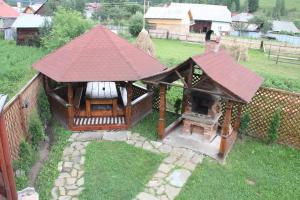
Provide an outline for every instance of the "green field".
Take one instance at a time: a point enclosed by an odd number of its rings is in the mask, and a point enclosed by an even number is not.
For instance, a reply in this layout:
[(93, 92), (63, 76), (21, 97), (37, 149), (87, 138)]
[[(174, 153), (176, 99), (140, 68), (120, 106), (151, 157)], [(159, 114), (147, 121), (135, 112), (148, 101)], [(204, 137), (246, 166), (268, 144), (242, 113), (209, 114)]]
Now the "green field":
[(153, 176), (164, 157), (142, 149), (134, 147), (122, 142), (92, 142), (87, 148), (85, 168), (85, 189), (80, 196), (80, 199), (91, 200), (101, 199), (110, 200), (132, 200), (138, 193), (143, 191), (145, 185)]
[(197, 167), (179, 195), (175, 200), (211, 200), (215, 199), (232, 200), (239, 200), (241, 199), (254, 200), (265, 199), (263, 200), (286, 199), (299, 199), (300, 193), (300, 179), (299, 175), (300, 165), (300, 154), (298, 150), (278, 145), (267, 145), (251, 138), (246, 138), (246, 141), (238, 141), (235, 145), (226, 162), (226, 165), (221, 165), (209, 158), (205, 159), (203, 164)]
[(31, 79), (36, 72), (31, 68), (32, 63), (42, 57), (46, 53), (38, 48), (23, 46), (16, 46), (15, 42), (8, 42), (0, 39), (0, 93), (9, 95), (9, 98), (11, 98), (25, 85), (27, 81)]
[[(282, 63), (277, 64), (273, 61), (269, 60), (267, 56), (262, 52), (258, 50), (249, 49), (249, 60), (245, 62), (241, 62), (241, 64), (264, 77), (265, 79), (265, 86), (283, 89), (298, 92), (300, 92), (300, 66)], [(204, 49), (202, 44), (188, 43), (176, 40), (153, 39), (155, 45), (157, 58), (164, 64), (169, 67), (175, 66), (180, 63), (186, 60), (188, 57), (202, 53)]]

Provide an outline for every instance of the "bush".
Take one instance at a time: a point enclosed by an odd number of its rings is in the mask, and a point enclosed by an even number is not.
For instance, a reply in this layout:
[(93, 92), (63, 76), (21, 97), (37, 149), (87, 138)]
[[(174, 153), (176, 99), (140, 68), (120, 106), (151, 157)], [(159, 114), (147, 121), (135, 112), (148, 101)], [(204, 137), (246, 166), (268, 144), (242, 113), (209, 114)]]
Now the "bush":
[(180, 108), (181, 110), (182, 101), (179, 97), (175, 102), (174, 107), (175, 113), (178, 114), (179, 114)]
[(45, 133), (44, 132), (44, 128), (40, 118), (36, 111), (33, 111), (30, 117), (29, 124), (29, 131), (31, 135), (31, 140), (32, 146), (36, 149), (37, 149), (40, 142), (44, 137)]
[(239, 132), (241, 136), (246, 134), (247, 128), (248, 130), (250, 120), (251, 120), (249, 112), (247, 112), (243, 114), (241, 118), (241, 120)]
[(0, 32), (0, 40), (4, 40), (4, 32)]
[(41, 120), (43, 124), (46, 124), (51, 118), (51, 114), (49, 102), (44, 90), (42, 89), (41, 88), (38, 94), (38, 112)]
[(281, 112), (280, 110), (276, 110), (276, 111), (273, 116), (270, 123), (267, 134), (268, 134), (268, 137), (267, 142), (270, 144), (276, 142), (277, 138), (278, 139), (280, 123), (281, 119)]
[(135, 14), (129, 19), (129, 31), (132, 36), (136, 36), (140, 33), (143, 28), (143, 19), (144, 21), (143, 14), (139, 12)]

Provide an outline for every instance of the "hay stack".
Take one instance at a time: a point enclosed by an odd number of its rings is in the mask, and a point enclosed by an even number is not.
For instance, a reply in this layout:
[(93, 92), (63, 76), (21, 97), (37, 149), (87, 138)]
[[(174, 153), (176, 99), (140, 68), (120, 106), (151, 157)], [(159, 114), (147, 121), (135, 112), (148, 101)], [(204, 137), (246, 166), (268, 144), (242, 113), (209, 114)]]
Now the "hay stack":
[(249, 58), (248, 53), (248, 47), (242, 44), (236, 43), (234, 44), (222, 44), (222, 48), (223, 48), (232, 56), (238, 61), (248, 61)]
[(137, 47), (143, 50), (150, 55), (154, 57), (155, 55), (155, 50), (154, 45), (147, 30), (143, 29), (142, 30), (139, 34), (137, 38), (136, 43)]

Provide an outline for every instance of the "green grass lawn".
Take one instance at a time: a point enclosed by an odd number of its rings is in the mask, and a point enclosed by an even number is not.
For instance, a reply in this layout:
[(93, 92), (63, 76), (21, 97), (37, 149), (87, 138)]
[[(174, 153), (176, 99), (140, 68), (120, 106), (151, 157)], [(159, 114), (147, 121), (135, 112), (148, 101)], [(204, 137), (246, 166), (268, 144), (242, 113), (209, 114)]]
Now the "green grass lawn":
[[(262, 52), (258, 50), (249, 49), (249, 60), (245, 62), (241, 62), (241, 64), (264, 77), (265, 79), (265, 86), (277, 88), (287, 90), (293, 91), (300, 92), (300, 66), (282, 63), (277, 64), (273, 61), (268, 59), (268, 57)], [(184, 61), (188, 58), (195, 55), (202, 53), (204, 49), (202, 44), (188, 43), (176, 40), (153, 39), (155, 45), (157, 58), (164, 64), (169, 67), (175, 66), (180, 63)]]
[(31, 79), (36, 72), (31, 67), (32, 63), (42, 57), (46, 53), (39, 48), (30, 47), (24, 46), (16, 46), (15, 42), (11, 42), (5, 41), (0, 39), (0, 58), (1, 56), (0, 63), (0, 93), (9, 95), (9, 98), (11, 98), (25, 85), (27, 81)]
[(216, 199), (233, 200), (247, 199), (252, 200), (259, 199), (269, 200), (280, 199), (299, 199), (300, 195), (300, 177), (299, 173), (300, 169), (300, 154), (297, 150), (278, 145), (273, 145), (269, 146), (256, 140), (247, 137), (245, 142), (238, 141), (235, 145), (227, 160), (226, 165), (221, 165), (210, 159), (205, 159), (203, 164), (197, 167), (179, 195), (175, 200), (202, 200)]
[[(131, 128), (131, 131), (138, 133), (143, 136), (150, 140), (157, 140), (158, 136), (157, 130), (159, 117), (159, 113), (158, 111), (154, 111), (138, 123), (135, 126)], [(176, 120), (179, 117), (175, 114), (170, 112), (166, 112), (166, 126), (167, 126)]]
[(164, 157), (138, 148), (137, 148), (122, 142), (92, 142), (87, 148), (85, 167), (85, 189), (80, 196), (80, 200), (94, 200), (98, 199), (113, 200), (132, 200), (138, 193), (143, 191), (145, 184), (150, 180), (160, 164), (163, 158)]

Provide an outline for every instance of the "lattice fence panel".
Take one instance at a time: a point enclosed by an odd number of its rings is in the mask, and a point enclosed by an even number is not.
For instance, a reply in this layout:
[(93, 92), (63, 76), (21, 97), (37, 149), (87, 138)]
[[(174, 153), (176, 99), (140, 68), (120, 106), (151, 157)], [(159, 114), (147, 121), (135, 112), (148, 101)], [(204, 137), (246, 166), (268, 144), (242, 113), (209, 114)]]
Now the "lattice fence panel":
[(147, 89), (140, 87), (136, 85), (133, 85), (133, 99), (131, 100), (134, 100), (143, 95), (147, 93)]
[[(297, 94), (284, 91), (266, 88), (260, 88), (252, 100), (249, 104), (243, 106), (243, 113), (249, 112), (251, 119), (247, 133), (249, 135), (263, 139), (266, 138), (269, 125), (271, 120), (277, 109), (281, 109), (281, 122), (279, 132), (279, 136), (278, 143), (279, 143), (295, 147), (300, 149), (300, 94)], [(232, 117), (232, 123), (233, 125), (236, 115), (237, 109), (237, 105), (234, 105)], [(225, 105), (222, 101), (222, 108), (223, 114), (225, 110)], [(219, 123), (222, 124), (223, 118), (222, 116)]]

